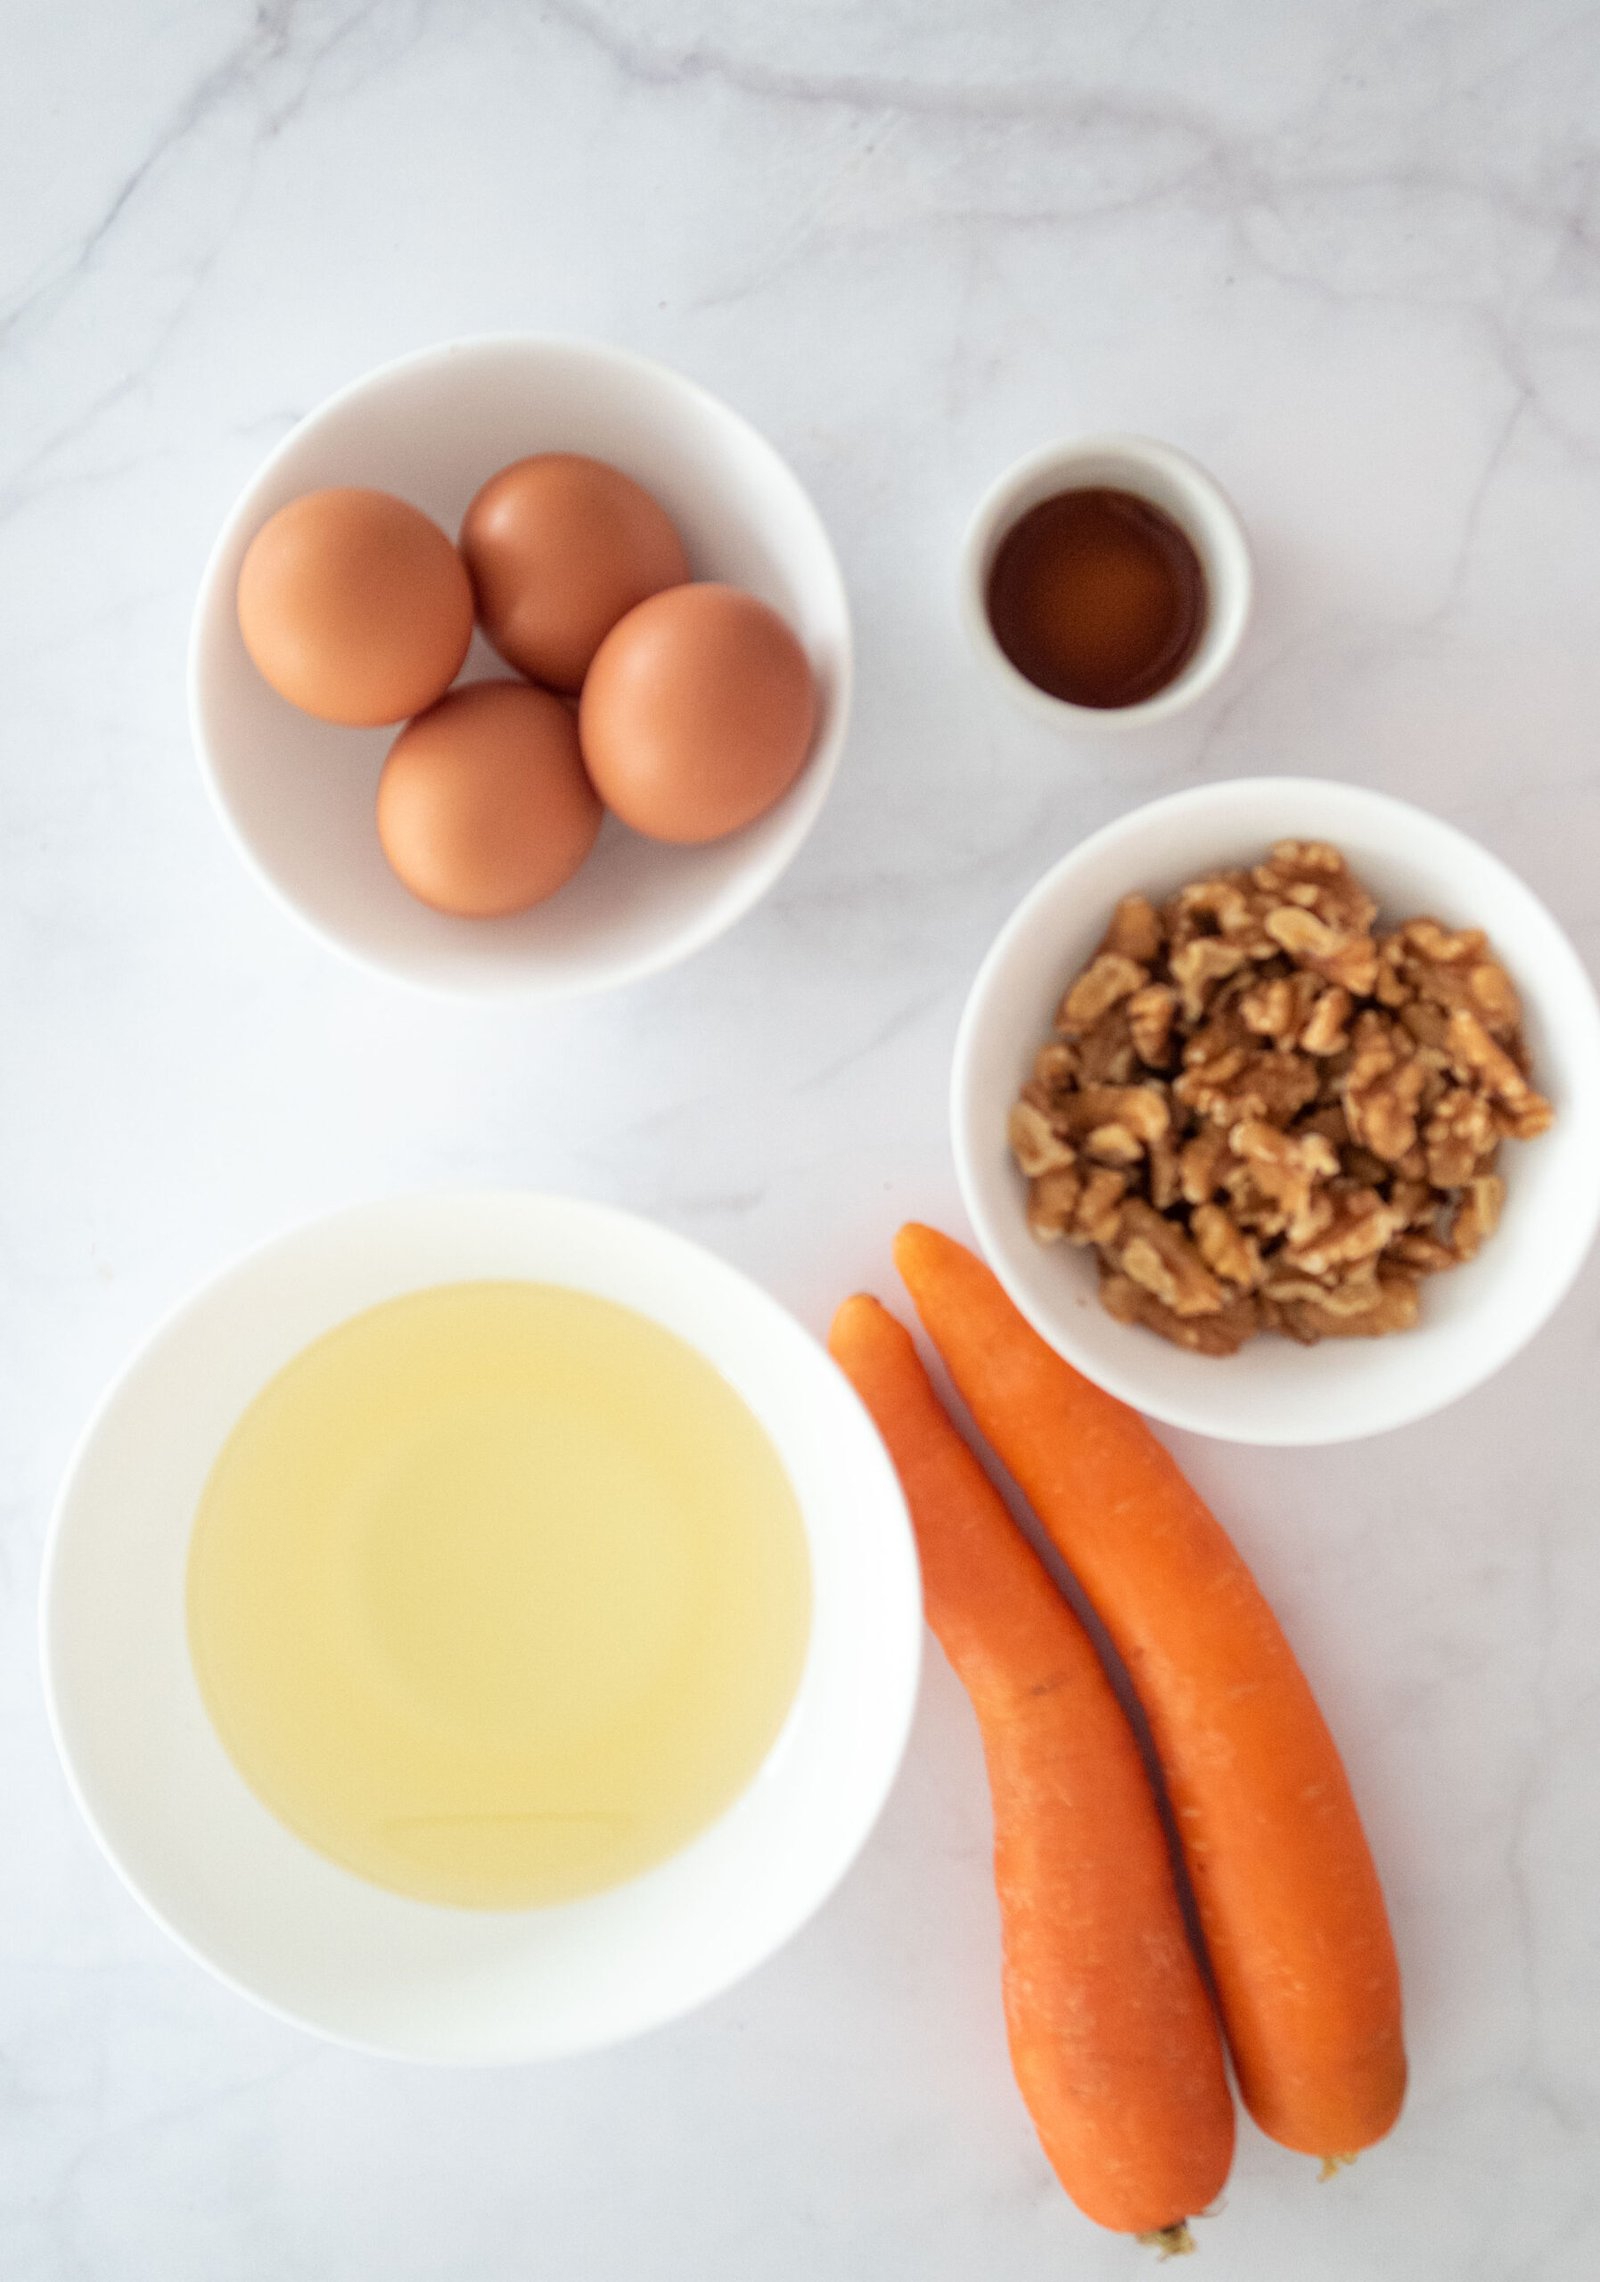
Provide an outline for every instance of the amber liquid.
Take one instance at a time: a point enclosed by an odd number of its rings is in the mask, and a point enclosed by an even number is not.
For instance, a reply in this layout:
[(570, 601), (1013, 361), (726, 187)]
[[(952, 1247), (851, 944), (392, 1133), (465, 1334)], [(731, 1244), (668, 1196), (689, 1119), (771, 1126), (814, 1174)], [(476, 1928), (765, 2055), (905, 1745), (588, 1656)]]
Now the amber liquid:
[(226, 1749), (263, 1803), (311, 1846), (374, 1883), (434, 1903), (508, 1909), (571, 1900), (638, 1874), (689, 1842), (748, 1785), (780, 1730), (798, 1684), (810, 1626), (810, 1565), (798, 1503), (771, 1440), (733, 1388), (683, 1341), (632, 1311), (566, 1288), (511, 1282), (444, 1286), (407, 1295), (351, 1319), (301, 1353), (254, 1399), (223, 1448), (201, 1498), (188, 1559), (188, 1636), (202, 1696)]
[(1056, 494), (1030, 510), (1008, 531), (995, 556), (986, 597), (991, 627), (1004, 654), (1028, 680), (1050, 695), (1081, 706), (1105, 710), (1139, 704), (1171, 684), (1190, 660), (1205, 628), (1207, 601), (1204, 571), (1194, 546), (1175, 521), (1149, 502), (1113, 488), (1089, 488)]

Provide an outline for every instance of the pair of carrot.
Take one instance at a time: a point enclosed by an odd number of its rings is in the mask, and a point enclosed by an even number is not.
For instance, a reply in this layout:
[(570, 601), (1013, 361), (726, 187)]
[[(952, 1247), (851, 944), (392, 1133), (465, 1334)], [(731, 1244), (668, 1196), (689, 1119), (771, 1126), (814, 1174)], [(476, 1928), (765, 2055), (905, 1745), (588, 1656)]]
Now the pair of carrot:
[[(1255, 2121), (1279, 2142), (1334, 2162), (1372, 2143), (1394, 2124), (1405, 2086), (1398, 1972), (1381, 1891), (1338, 1752), (1281, 1630), (1232, 1543), (1141, 1419), (1076, 1373), (1030, 1329), (982, 1262), (934, 1229), (902, 1229), (895, 1258), (924, 1325), (975, 1420), (1081, 1584), (1133, 1679), (1162, 1766), (1240, 2092)], [(1215, 2014), (1185, 1929), (1164, 1833), (1134, 1737), (1091, 1643), (935, 1395), (907, 1332), (877, 1301), (860, 1295), (839, 1309), (829, 1346), (876, 1420), (905, 1487), (922, 1558), (928, 1619), (975, 1704), (993, 1796), (1008, 2035), (1014, 2067), (1046, 2152), (1069, 2194), (1092, 2219), (1176, 2249), (1192, 2247), (1184, 2221), (1216, 2199), (1231, 2164), (1234, 2122)]]

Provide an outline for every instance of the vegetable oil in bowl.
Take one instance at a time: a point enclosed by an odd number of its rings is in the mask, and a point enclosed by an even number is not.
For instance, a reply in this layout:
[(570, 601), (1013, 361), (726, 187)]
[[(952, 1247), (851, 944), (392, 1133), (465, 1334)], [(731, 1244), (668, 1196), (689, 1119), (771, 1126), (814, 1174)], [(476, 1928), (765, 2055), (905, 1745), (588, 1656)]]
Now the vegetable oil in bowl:
[(635, 1876), (686, 1845), (747, 1787), (777, 1737), (800, 1679), (810, 1627), (810, 1569), (799, 1504), (766, 1432), (724, 1377), (678, 1337), (631, 1310), (565, 1287), (508, 1281), (417, 1290), (350, 1319), (303, 1351), (250, 1404), (222, 1449), (200, 1500), (188, 1563), (189, 1648), (208, 1713), (237, 1768), (266, 1806), (311, 1846), (376, 1884), (433, 1903), (511, 1909), (572, 1900)]

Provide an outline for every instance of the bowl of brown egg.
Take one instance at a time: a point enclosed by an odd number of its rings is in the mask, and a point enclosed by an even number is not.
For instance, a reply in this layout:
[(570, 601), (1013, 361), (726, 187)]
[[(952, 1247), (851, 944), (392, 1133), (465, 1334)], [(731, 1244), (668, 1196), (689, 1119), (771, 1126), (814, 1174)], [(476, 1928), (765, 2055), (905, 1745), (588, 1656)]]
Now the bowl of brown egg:
[(254, 870), (314, 932), (361, 963), (418, 986), (456, 994), (560, 997), (626, 983), (681, 959), (730, 927), (776, 881), (811, 829), (841, 757), (851, 692), (851, 638), (844, 582), (816, 510), (779, 454), (737, 414), (691, 381), (643, 358), (590, 342), (508, 336), (445, 344), (398, 360), (354, 383), (297, 424), (228, 515), (204, 574), (189, 646), (190, 713), (201, 765), (222, 816)]
[(1180, 1428), (1254, 1444), (1327, 1444), (1406, 1424), (1467, 1395), (1534, 1336), (1577, 1275), (1600, 1218), (1600, 1007), (1578, 955), (1544, 904), (1496, 856), (1445, 821), (1369, 788), (1321, 780), (1266, 777), (1196, 787), (1134, 810), (1085, 840), (1045, 874), (1003, 927), (974, 981), (958, 1037), (951, 1097), (955, 1152), (964, 1198), (988, 1261), (1041, 1336), (1089, 1377), (1143, 1412)]

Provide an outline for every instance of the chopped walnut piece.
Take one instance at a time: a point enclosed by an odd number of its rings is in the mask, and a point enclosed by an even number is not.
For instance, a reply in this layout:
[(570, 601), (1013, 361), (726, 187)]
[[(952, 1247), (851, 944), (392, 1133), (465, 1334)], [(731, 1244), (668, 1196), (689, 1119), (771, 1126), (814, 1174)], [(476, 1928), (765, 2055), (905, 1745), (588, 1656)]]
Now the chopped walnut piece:
[(1183, 1016), (1191, 1023), (1197, 1022), (1204, 1013), (1215, 985), (1237, 973), (1247, 962), (1247, 953), (1239, 946), (1211, 936), (1198, 936), (1172, 954), (1169, 964), (1172, 977), (1180, 990)]
[(1095, 1248), (1107, 1311), (1202, 1355), (1227, 1355), (1260, 1331), (1311, 1344), (1326, 1336), (1378, 1336), (1418, 1320), (1421, 1278), (1470, 1260), (1498, 1225), (1505, 1187), (1497, 1162), (1502, 1141), (1542, 1133), (1553, 1111), (1534, 1086), (1515, 988), (1482, 932), (1421, 916), (1380, 931), (1376, 903), (1333, 846), (1284, 840), (1260, 862), (1187, 883), (1160, 906), (1138, 894), (1118, 904), (1097, 954), (1065, 988), (1056, 1023), (1010, 1116), (1011, 1151), (1028, 1182), (1028, 1220), (1038, 1239)]
[(1153, 1069), (1164, 1069), (1170, 1062), (1174, 1027), (1178, 1009), (1178, 994), (1166, 984), (1149, 984), (1134, 993), (1127, 1001), (1127, 1015), (1132, 1042), (1140, 1060)]
[(1078, 1074), (1079, 1062), (1075, 1049), (1065, 1041), (1052, 1040), (1039, 1049), (1033, 1067), (1033, 1079), (1050, 1093), (1064, 1093), (1072, 1086)]
[(1254, 1167), (1271, 1166), (1278, 1173), (1298, 1180), (1331, 1179), (1338, 1171), (1338, 1157), (1331, 1142), (1318, 1132), (1287, 1133), (1259, 1120), (1242, 1121), (1230, 1135), (1232, 1149)]
[[(1464, 974), (1476, 964), (1486, 947), (1486, 937), (1480, 929), (1448, 930), (1430, 917), (1418, 917), (1404, 923), (1397, 931), (1397, 939), (1412, 962), (1420, 986), (1429, 975), (1436, 975), (1442, 970), (1454, 969)], [(1440, 1003), (1453, 1003), (1447, 998)]]
[(1447, 1031), (1447, 1017), (1444, 1009), (1436, 1003), (1418, 998), (1407, 1001), (1398, 1008), (1398, 1018), (1416, 1044), (1433, 1052), (1442, 1052), (1446, 1045)]
[(1398, 931), (1399, 939), (1423, 960), (1432, 965), (1459, 965), (1474, 961), (1486, 946), (1486, 937), (1481, 929), (1448, 930), (1431, 917), (1418, 917), (1404, 923)]
[(1252, 1199), (1258, 1198), (1274, 1209), (1262, 1217), (1268, 1233), (1287, 1233), (1291, 1239), (1308, 1240), (1320, 1224), (1315, 1191), (1339, 1172), (1339, 1159), (1331, 1144), (1317, 1133), (1291, 1135), (1258, 1118), (1241, 1122), (1230, 1135), (1230, 1145), (1245, 1175), (1244, 1184), (1230, 1184), (1236, 1207), (1250, 1211)]
[(1139, 1061), (1133, 1041), (1127, 1002), (1119, 1002), (1078, 1044), (1079, 1082), (1084, 1086), (1130, 1084), (1139, 1073)]
[(1295, 978), (1283, 973), (1257, 983), (1239, 1001), (1240, 1019), (1251, 1032), (1275, 1043), (1292, 1039), (1299, 1029), (1301, 1009)]
[(1422, 1273), (1438, 1273), (1456, 1265), (1461, 1256), (1437, 1237), (1426, 1233), (1408, 1232), (1396, 1238), (1387, 1249), (1387, 1257), (1394, 1262)]
[(1092, 1128), (1083, 1141), (1084, 1155), (1096, 1162), (1116, 1166), (1131, 1166), (1138, 1163), (1144, 1154), (1144, 1143), (1127, 1127), (1117, 1123), (1109, 1123)]
[(1102, 952), (1115, 954), (1147, 967), (1155, 961), (1163, 947), (1162, 922), (1153, 905), (1141, 893), (1123, 897), (1117, 905), (1101, 947)]
[(1254, 1239), (1240, 1230), (1227, 1211), (1217, 1204), (1207, 1203), (1195, 1209), (1190, 1224), (1195, 1244), (1203, 1261), (1220, 1280), (1251, 1291), (1261, 1283), (1263, 1272), (1260, 1250)]
[(1403, 1225), (1401, 1217), (1375, 1190), (1358, 1187), (1335, 1195), (1332, 1215), (1327, 1224), (1310, 1237), (1296, 1243), (1292, 1230), (1282, 1257), (1313, 1277), (1326, 1277), (1378, 1256)]
[(1127, 1176), (1111, 1168), (1094, 1168), (1084, 1182), (1070, 1234), (1076, 1242), (1108, 1247), (1114, 1242), (1128, 1185)]
[(1008, 1137), (1011, 1149), (1020, 1169), (1031, 1178), (1071, 1165), (1075, 1154), (1071, 1145), (1052, 1125), (1044, 1110), (1025, 1095), (1014, 1106), (1010, 1114)]
[(1030, 1181), (1028, 1206), (1028, 1221), (1031, 1232), (1041, 1242), (1054, 1242), (1072, 1232), (1084, 1183), (1076, 1166), (1069, 1166), (1044, 1173)]
[(1298, 1053), (1276, 1050), (1257, 1054), (1248, 1060), (1234, 1083), (1233, 1112), (1286, 1125), (1304, 1108), (1316, 1100), (1321, 1080), (1314, 1064)]
[(1481, 1096), (1463, 1087), (1448, 1091), (1430, 1116), (1424, 1134), (1427, 1179), (1437, 1191), (1453, 1189), (1465, 1183), (1496, 1146), (1498, 1135), (1490, 1104)]
[(1512, 1133), (1518, 1138), (1532, 1138), (1549, 1127), (1553, 1114), (1549, 1103), (1536, 1092), (1509, 1053), (1490, 1034), (1476, 1015), (1460, 1008), (1450, 1015), (1446, 1047), (1458, 1076), (1475, 1079), (1504, 1109)]
[(1158, 1211), (1166, 1212), (1181, 1201), (1182, 1195), (1179, 1156), (1170, 1139), (1164, 1136), (1149, 1145), (1147, 1181), (1150, 1201)]
[(1409, 1228), (1430, 1228), (1437, 1219), (1439, 1198), (1428, 1181), (1420, 1179), (1394, 1179), (1389, 1186), (1389, 1202), (1402, 1217), (1402, 1226)]
[(1211, 1127), (1184, 1144), (1179, 1154), (1179, 1180), (1182, 1197), (1190, 1205), (1197, 1206), (1205, 1203), (1215, 1194), (1231, 1154), (1227, 1134), (1219, 1127)]
[(1384, 1165), (1397, 1165), (1416, 1144), (1418, 1136), (1417, 1116), (1428, 1072), (1412, 1057), (1386, 1056), (1375, 1072), (1371, 1070), (1374, 1057), (1358, 1055), (1344, 1084), (1343, 1103), (1352, 1139)]
[(1331, 985), (1318, 994), (1314, 1007), (1302, 1027), (1298, 1042), (1301, 1052), (1322, 1059), (1343, 1051), (1349, 1042), (1347, 1028), (1353, 1005), (1351, 993), (1339, 985)]
[(1358, 1311), (1338, 1313), (1325, 1302), (1294, 1301), (1282, 1307), (1285, 1326), (1293, 1336), (1308, 1344), (1327, 1336), (1380, 1336), (1414, 1327), (1420, 1312), (1419, 1282), (1412, 1275), (1399, 1271), (1374, 1279), (1371, 1304)]
[(1123, 1206), (1119, 1223), (1116, 1255), (1120, 1270), (1180, 1317), (1218, 1312), (1224, 1302), (1221, 1288), (1182, 1229), (1141, 1200), (1129, 1199)]
[(1236, 1112), (1232, 1088), (1251, 1059), (1245, 1046), (1225, 1048), (1212, 1059), (1187, 1066), (1174, 1082), (1173, 1092), (1179, 1102), (1203, 1118), (1226, 1126)]
[(1493, 1035), (1508, 1037), (1520, 1028), (1521, 1010), (1517, 993), (1503, 967), (1493, 960), (1483, 960), (1473, 967), (1468, 977), (1468, 987), (1475, 1010)]
[(1132, 1131), (1143, 1146), (1166, 1135), (1170, 1127), (1170, 1110), (1163, 1091), (1155, 1085), (1140, 1084), (1127, 1086), (1096, 1085), (1083, 1087), (1065, 1106), (1073, 1130), (1086, 1130), (1113, 1122)]
[(1493, 1234), (1498, 1225), (1505, 1197), (1505, 1182), (1497, 1175), (1479, 1175), (1466, 1184), (1450, 1222), (1449, 1245), (1455, 1259), (1469, 1260), (1475, 1256), (1483, 1241)]
[(1146, 969), (1137, 962), (1117, 952), (1101, 952), (1069, 988), (1063, 998), (1057, 1019), (1057, 1029), (1068, 1038), (1079, 1036), (1094, 1027), (1113, 1006), (1139, 989), (1149, 979)]
[(1360, 997), (1371, 993), (1377, 976), (1377, 949), (1370, 935), (1342, 928), (1295, 904), (1285, 904), (1268, 913), (1263, 925), (1274, 942), (1301, 966)]
[(1264, 1296), (1279, 1306), (1303, 1304), (1314, 1306), (1334, 1316), (1349, 1316), (1366, 1313), (1379, 1299), (1375, 1269), (1369, 1262), (1339, 1283), (1305, 1274), (1289, 1272), (1275, 1273), (1263, 1284)]
[[(1250, 1167), (1234, 1159), (1224, 1175), (1224, 1186), (1230, 1210), (1237, 1224), (1265, 1245), (1283, 1237), (1290, 1221), (1291, 1211), (1281, 1200), (1259, 1185)], [(1312, 1233), (1317, 1223), (1317, 1205), (1313, 1199), (1302, 1216), (1303, 1233)]]
[(1446, 1015), (1458, 1011), (1471, 1013), (1498, 1039), (1507, 1043), (1519, 1034), (1521, 1014), (1517, 993), (1503, 967), (1491, 955), (1481, 929), (1450, 930), (1429, 918), (1408, 920), (1385, 944), (1379, 995), (1394, 1005), (1431, 1007)]
[(1341, 852), (1326, 843), (1284, 840), (1274, 845), (1265, 861), (1254, 868), (1250, 876), (1272, 901), (1296, 903), (1351, 933), (1367, 934), (1377, 916), (1377, 904), (1350, 870)]
[(1251, 956), (1271, 951), (1271, 941), (1261, 932), (1259, 898), (1251, 896), (1249, 873), (1240, 872), (1194, 883), (1180, 890), (1167, 906), (1163, 916), (1171, 946), (1176, 949), (1201, 936), (1218, 935), (1243, 946)]
[(1185, 1318), (1175, 1313), (1130, 1278), (1114, 1271), (1103, 1274), (1100, 1286), (1101, 1303), (1119, 1322), (1147, 1326), (1178, 1346), (1214, 1357), (1234, 1354), (1260, 1328), (1258, 1304), (1248, 1296), (1235, 1297), (1215, 1313)]
[(1297, 905), (1284, 904), (1269, 912), (1264, 923), (1266, 931), (1281, 949), (1307, 964), (1326, 960), (1341, 948), (1344, 940), (1342, 933), (1323, 919)]

